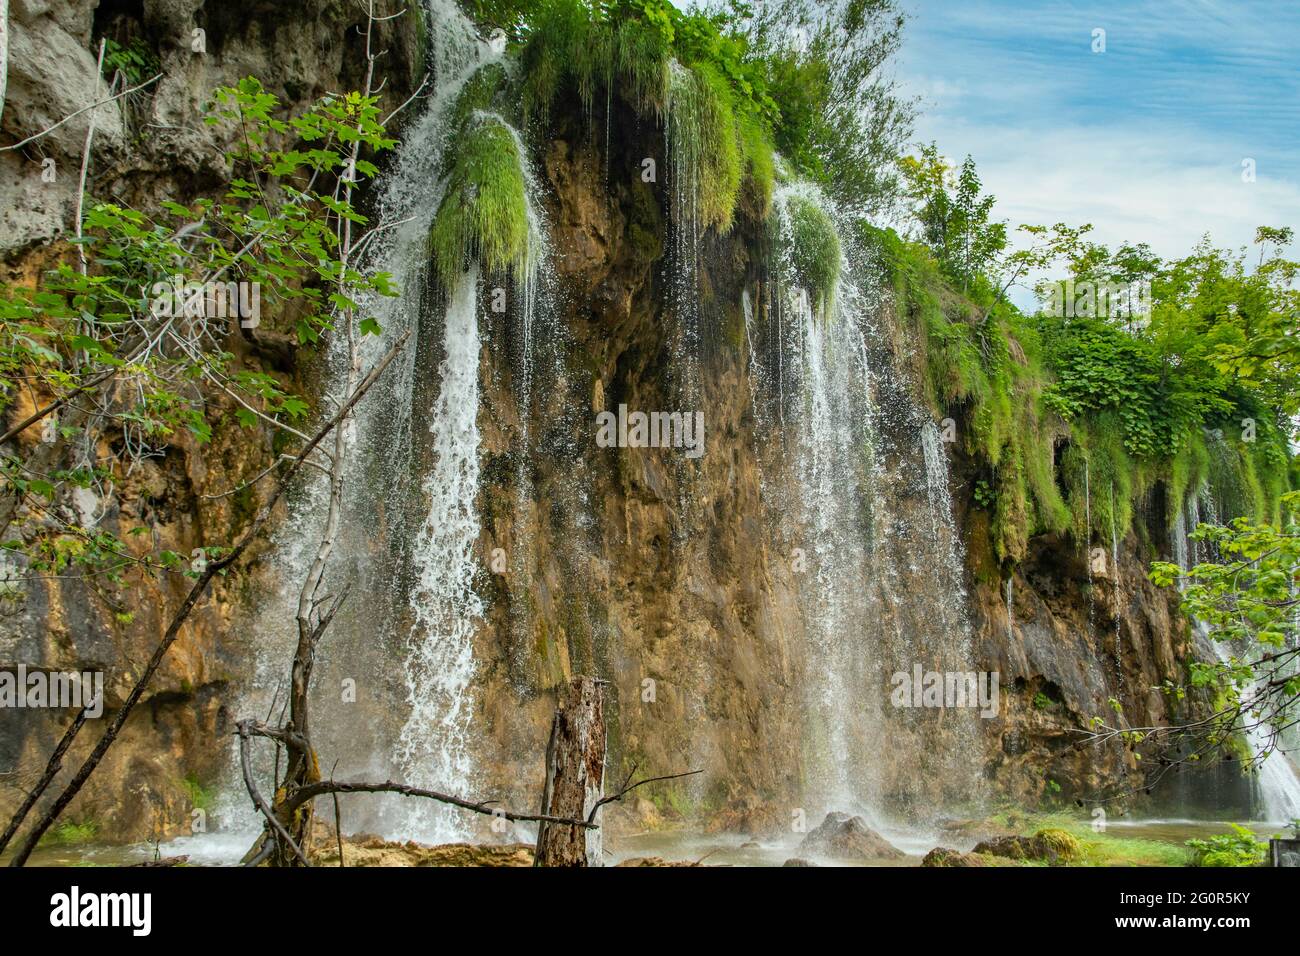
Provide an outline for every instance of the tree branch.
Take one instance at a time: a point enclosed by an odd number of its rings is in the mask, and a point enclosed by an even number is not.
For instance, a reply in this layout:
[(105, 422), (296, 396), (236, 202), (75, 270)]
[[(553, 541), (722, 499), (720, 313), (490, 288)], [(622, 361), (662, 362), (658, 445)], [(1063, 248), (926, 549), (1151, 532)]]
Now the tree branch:
[(280, 822), (258, 789), (253, 777), (249, 755), (249, 746), (250, 732), (248, 727), (249, 721), (240, 721), (237, 725), (238, 735), (240, 739), (240, 755), (241, 769), (245, 785), (256, 806), (266, 819), (276, 835), (287, 844), (304, 866), (310, 867), (311, 865), (306, 855)]
[(430, 799), (484, 815), (494, 816), (517, 822), (542, 822), (568, 825), (591, 829), (599, 829), (598, 825), (590, 821), (542, 814), (522, 814), (504, 810), (490, 802), (475, 802), (441, 792), (424, 789), (393, 781), (378, 782), (329, 780), (309, 784), (298, 789), (286, 798), (284, 805), (286, 809), (292, 810), (318, 796), (335, 793), (397, 793), (403, 795)]

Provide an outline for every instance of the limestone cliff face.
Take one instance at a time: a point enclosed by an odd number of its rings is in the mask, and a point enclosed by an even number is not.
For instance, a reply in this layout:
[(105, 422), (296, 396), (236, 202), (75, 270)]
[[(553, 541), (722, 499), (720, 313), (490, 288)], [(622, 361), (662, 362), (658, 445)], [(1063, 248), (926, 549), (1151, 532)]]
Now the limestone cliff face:
[(510, 379), (484, 359), (486, 473), (510, 477), (483, 490), (484, 549), (525, 550), (526, 583), (497, 578), (479, 659), (488, 661), (481, 695), (492, 743), (479, 752), (505, 758), (486, 775), (532, 801), (554, 700), (552, 692), (573, 673), (594, 672), (611, 681), (611, 757), (616, 778), (639, 766), (646, 774), (702, 769), (698, 782), (674, 792), (679, 811), (764, 826), (786, 818), (800, 784), (802, 615), (788, 554), (779, 549), (763, 516), (740, 307), (742, 286), (752, 275), (760, 224), (745, 218), (728, 237), (704, 239), (703, 324), (722, 330), (702, 351), (706, 452), (689, 472), (682, 451), (595, 447), (595, 412), (606, 409), (685, 410), (673, 377), (675, 324), (665, 304), (672, 271), (664, 266), (669, 235), (660, 193), (638, 178), (642, 156), (663, 156), (661, 137), (615, 120), (611, 155), (605, 157), (601, 134), (578, 122), (557, 127), (541, 158), (550, 194), (548, 214), (569, 356), (555, 390), (535, 395), (532, 417), (532, 497), (521, 516), (514, 507), (513, 455), (520, 448), (519, 403)]
[[(811, 653), (806, 624), (815, 592), (799, 574), (792, 540), (772, 521), (766, 495), (790, 500), (799, 490), (770, 447), (773, 433), (757, 424), (741, 298), (761, 283), (764, 227), (757, 209), (743, 209), (732, 232), (701, 239), (699, 380), (706, 421), (706, 454), (688, 468), (679, 452), (594, 447), (595, 412), (604, 409), (682, 410), (680, 325), (671, 307), (675, 270), (664, 194), (639, 178), (642, 157), (665, 155), (661, 133), (617, 111), (606, 140), (602, 122), (559, 119), (539, 154), (556, 283), (547, 375), (523, 399), (510, 319), (482, 311), (480, 540), (487, 619), (476, 638), (475, 748), (492, 794), (522, 805), (535, 801), (555, 691), (573, 673), (595, 673), (609, 681), (612, 775), (702, 769), (692, 781), (619, 811), (626, 826), (687, 817), (704, 825), (757, 831), (787, 826), (810, 792), (808, 683), (826, 663)], [(1158, 723), (1169, 715), (1149, 686), (1182, 674), (1190, 643), (1171, 599), (1145, 581), (1146, 545), (1125, 540), (1117, 580), (1089, 570), (1069, 544), (1038, 538), (1014, 576), (1012, 626), (963, 461), (957, 460), (950, 486), (968, 559), (961, 580), (944, 580), (909, 549), (934, 504), (911, 478), (881, 485), (894, 524), (871, 552), (896, 571), (884, 582), (862, 578), (899, 648), (932, 623), (920, 594), (965, 591), (978, 666), (1001, 672), (1002, 711), (984, 722), (967, 758), (988, 791), (1024, 800), (1082, 798), (1116, 785), (1132, 769), (1117, 752), (1077, 747), (1075, 730), (1119, 696), (1131, 723)], [(223, 182), (229, 171), (197, 121), (197, 108), (211, 87), (253, 73), (295, 105), (356, 82), (354, 6), (322, 0), (289, 8), (259, 3), (46, 4), (16, 0), (6, 139), (22, 138), (94, 98), (93, 40), (110, 30), (137, 31), (160, 49), (166, 76), (142, 109), (143, 125), (116, 111), (95, 134), (94, 192), (144, 206), (165, 198), (184, 200)], [(214, 785), (228, 761), (230, 722), (255, 665), (248, 627), (279, 569), (265, 550), (218, 583), (158, 675), (149, 698), (69, 815), (97, 822), (102, 838), (128, 840), (187, 832), (192, 806), (184, 777)], [(75, 579), (34, 582), (20, 601), (0, 604), (0, 664), (106, 671), (111, 710), (156, 642), (189, 582), (161, 581), (118, 592)], [(182, 440), (126, 478), (139, 509), (126, 514), (120, 487), (87, 504), (110, 529), (148, 525), (157, 545), (182, 553), (231, 540), (262, 501), (267, 487), (223, 497), (272, 459), (270, 435), (235, 428), (214, 396), (212, 445), (201, 449)], [(964, 779), (949, 779), (931, 748), (956, 741), (952, 724), (869, 709), (888, 693), (888, 673), (908, 661), (876, 654), (880, 669), (856, 674), (862, 722), (875, 728), (874, 791), (887, 808), (920, 817), (930, 805), (971, 795)], [(71, 214), (86, 124), (74, 122), (42, 143), (59, 165), (56, 183), (40, 186), (39, 154), (0, 154), (8, 277), (29, 281), (58, 254)], [(0, 714), (0, 771), (16, 768), (18, 785), (38, 775), (67, 715)], [(257, 337), (232, 336), (231, 346), (249, 365), (281, 374), (310, 395), (320, 384), (314, 361), (277, 336), (273, 316)], [(877, 399), (890, 408), (906, 406), (909, 342), (881, 301), (872, 360), (893, 368)], [(414, 85), (416, 30), (389, 25), (388, 96), (398, 103)], [(882, 434), (889, 475), (916, 469), (919, 417), (899, 412)], [(369, 732), (381, 741), (391, 707), (369, 704)], [(326, 651), (321, 687), (338, 675), (340, 645)], [(851, 634), (869, 659), (883, 635)], [(0, 817), (19, 799), (17, 789), (0, 788)], [(195, 28), (206, 29), (206, 54), (189, 49)], [(488, 569), (497, 548), (509, 558), (503, 574)], [(374, 660), (391, 684), (399, 660)], [(139, 608), (129, 623), (113, 610)], [(54, 76), (40, 58), (64, 64)]]

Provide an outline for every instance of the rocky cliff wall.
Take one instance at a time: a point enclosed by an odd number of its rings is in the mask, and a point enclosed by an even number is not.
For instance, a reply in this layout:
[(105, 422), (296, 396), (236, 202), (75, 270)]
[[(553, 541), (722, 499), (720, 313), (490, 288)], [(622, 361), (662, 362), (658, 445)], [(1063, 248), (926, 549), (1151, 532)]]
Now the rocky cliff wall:
[[(475, 749), (486, 791), (526, 806), (535, 800), (555, 690), (573, 673), (592, 672), (610, 680), (613, 775), (703, 769), (690, 783), (663, 788), (621, 811), (624, 827), (688, 818), (709, 826), (756, 831), (788, 826), (793, 810), (831, 803), (807, 754), (819, 747), (805, 718), (809, 683), (827, 666), (807, 633), (818, 592), (795, 561), (800, 536), (773, 503), (794, 501), (800, 492), (769, 422), (758, 421), (742, 298), (751, 289), (762, 315), (764, 229), (758, 209), (743, 210), (731, 234), (701, 238), (699, 373), (708, 451), (694, 464), (673, 453), (595, 447), (595, 412), (610, 408), (680, 410), (681, 343), (670, 291), (677, 271), (664, 194), (637, 176), (643, 157), (665, 154), (661, 133), (618, 110), (608, 124), (560, 118), (542, 139), (540, 158), (556, 279), (548, 370), (520, 404), (517, 328), (483, 310), (481, 541), (487, 619), (476, 638)], [(972, 507), (969, 463), (954, 459), (950, 485), (968, 566), (948, 579), (911, 545), (934, 518), (917, 478), (921, 421), (907, 385), (912, 342), (878, 298), (872, 359), (881, 369), (883, 507), (892, 517), (862, 575), (877, 624), (847, 637), (871, 666), (853, 674), (859, 763), (883, 809), (915, 818), (970, 796), (972, 778), (990, 795), (1027, 801), (1081, 799), (1115, 788), (1132, 768), (1119, 752), (1076, 747), (1077, 729), (1119, 696), (1131, 724), (1163, 721), (1165, 702), (1146, 688), (1182, 673), (1189, 638), (1168, 597), (1145, 581), (1146, 543), (1125, 539), (1118, 570), (1095, 574), (1067, 542), (1037, 538), (1013, 577), (1011, 626), (1000, 571), (991, 567), (982, 515)], [(352, 6), (321, 2), (288, 9), (252, 3), (45, 4), (16, 0), (6, 139), (23, 138), (93, 99), (95, 39), (111, 30), (147, 37), (167, 74), (147, 100), (98, 122), (92, 192), (139, 205), (196, 196), (229, 175), (196, 114), (211, 87), (253, 73), (295, 105), (356, 81)], [(216, 787), (228, 763), (230, 725), (254, 672), (253, 624), (265, 593), (282, 585), (273, 554), (265, 548), (215, 588), (160, 672), (148, 700), (68, 816), (94, 822), (105, 840), (186, 833), (195, 796), (186, 778)], [(104, 669), (113, 708), (153, 646), (187, 585), (178, 579), (117, 591), (76, 579), (37, 582), (0, 609), (0, 659), (53, 669)], [(87, 505), (110, 527), (150, 526), (156, 544), (179, 552), (231, 540), (267, 490), (221, 497), (271, 460), (271, 436), (235, 428), (214, 396), (214, 444), (201, 450), (183, 439), (125, 479), (140, 505), (124, 512), (122, 486)], [(1003, 709), (971, 742), (941, 715), (902, 715), (884, 708), (890, 672), (939, 655), (910, 646), (906, 635), (926, 632), (939, 594), (966, 593), (976, 667), (1000, 672)], [(59, 254), (71, 215), (86, 124), (73, 121), (33, 151), (0, 154), (8, 277), (28, 281)], [(0, 816), (42, 767), (67, 715), (28, 712), (0, 723), (0, 769), (15, 768), (0, 796)], [(401, 665), (395, 648), (375, 648), (373, 692), (348, 740), (330, 740), (357, 759), (392, 735)], [(232, 345), (250, 366), (275, 371), (309, 393), (319, 385), (318, 365), (276, 334), (274, 316), (257, 337), (233, 337)], [(417, 71), (417, 31), (400, 22), (390, 28), (390, 98), (400, 103)], [(322, 696), (356, 668), (339, 639), (320, 666)], [(48, 152), (60, 170), (54, 184), (40, 184), (40, 159)], [(207, 53), (194, 55), (187, 42), (197, 27), (206, 30)], [(936, 754), (963, 746), (961, 775)], [(509, 570), (495, 575), (489, 556), (500, 547)], [(140, 607), (128, 623), (114, 609)]]

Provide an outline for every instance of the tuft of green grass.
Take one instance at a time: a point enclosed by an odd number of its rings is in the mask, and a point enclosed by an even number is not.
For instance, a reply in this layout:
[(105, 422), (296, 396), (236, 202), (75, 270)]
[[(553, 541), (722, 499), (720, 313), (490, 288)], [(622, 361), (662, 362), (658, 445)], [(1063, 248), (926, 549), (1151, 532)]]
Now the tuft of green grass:
[(464, 271), (468, 258), (475, 256), (485, 271), (522, 273), (527, 266), (529, 251), (529, 228), (523, 160), (512, 132), (499, 118), (485, 114), (476, 114), (454, 153), (447, 190), (430, 231), (429, 242), (437, 272), (445, 287), (450, 288)]
[(750, 113), (739, 113), (737, 124), (743, 166), (749, 192), (756, 204), (756, 211), (759, 218), (766, 218), (770, 213), (775, 187), (776, 176), (774, 146), (762, 123)]
[(724, 234), (731, 228), (742, 179), (741, 157), (734, 111), (728, 85), (710, 65), (698, 64), (692, 67), (673, 66), (670, 93), (668, 136), (673, 162), (675, 219), (680, 223), (695, 223), (703, 227), (712, 226)]
[(801, 196), (790, 196), (787, 207), (792, 237), (792, 263), (795, 281), (809, 292), (818, 308), (829, 311), (842, 264), (841, 244), (836, 226), (827, 213), (815, 203)]
[(41, 842), (61, 846), (71, 846), (82, 845), (92, 842), (98, 834), (99, 826), (94, 820), (88, 818), (79, 822), (69, 821), (62, 822), (47, 832)]
[(215, 794), (212, 790), (205, 788), (199, 780), (196, 773), (192, 772), (180, 781), (181, 787), (185, 792), (192, 809), (209, 810), (215, 801)]

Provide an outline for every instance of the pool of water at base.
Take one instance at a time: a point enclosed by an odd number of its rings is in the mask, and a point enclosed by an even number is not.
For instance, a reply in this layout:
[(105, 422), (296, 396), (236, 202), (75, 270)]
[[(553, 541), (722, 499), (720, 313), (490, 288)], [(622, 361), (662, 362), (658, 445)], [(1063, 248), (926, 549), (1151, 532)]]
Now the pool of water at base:
[[(635, 858), (658, 857), (668, 861), (730, 866), (779, 867), (792, 858), (802, 858), (820, 866), (918, 866), (923, 856), (935, 846), (946, 846), (964, 852), (973, 848), (975, 839), (958, 839), (935, 830), (909, 829), (883, 827), (880, 834), (907, 855), (897, 860), (844, 861), (800, 851), (803, 834), (758, 838), (736, 834), (712, 834), (690, 830), (665, 830), (609, 838), (604, 860), (607, 866)], [(29, 866), (131, 866), (161, 857), (188, 856), (190, 866), (235, 866), (257, 837), (252, 833), (215, 833), (177, 838), (162, 844), (42, 846), (31, 855)], [(1151, 840), (1179, 845), (1190, 839), (1201, 839), (1228, 832), (1228, 822), (1185, 819), (1110, 819), (1106, 833), (1114, 838)], [(1256, 821), (1244, 824), (1262, 840), (1286, 832), (1286, 824)], [(0, 866), (7, 862), (11, 854), (0, 855)]]

